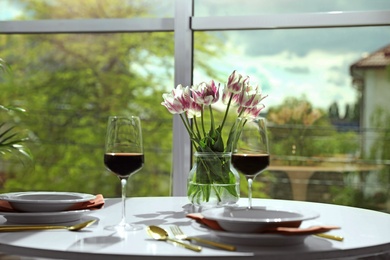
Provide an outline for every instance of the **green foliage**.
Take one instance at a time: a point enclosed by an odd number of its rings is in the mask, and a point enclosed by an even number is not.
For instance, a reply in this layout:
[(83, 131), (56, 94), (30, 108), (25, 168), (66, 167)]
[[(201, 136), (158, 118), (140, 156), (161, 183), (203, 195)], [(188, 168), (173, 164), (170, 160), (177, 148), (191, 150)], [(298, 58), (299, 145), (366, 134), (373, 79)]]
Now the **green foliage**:
[[(258, 175), (253, 179), (252, 188), (252, 197), (255, 198), (271, 198), (270, 193), (271, 193), (269, 189), (271, 185), (269, 185), (269, 179), (273, 179), (273, 175), (269, 171), (265, 171)], [(243, 197), (247, 197), (248, 195), (248, 183), (246, 177), (242, 174), (240, 174), (240, 196)]]
[[(22, 133), (15, 130), (15, 126), (11, 124), (8, 118), (2, 119), (0, 116), (0, 159), (4, 159), (8, 155), (13, 155), (19, 158), (24, 165), (27, 162), (29, 165), (31, 162), (32, 156), (28, 148), (24, 143), (28, 139), (20, 134)], [(11, 106), (6, 106), (0, 105), (0, 111), (11, 113), (16, 112), (23, 113), (26, 111), (22, 108)], [(4, 60), (0, 58), (0, 72), (8, 75), (11, 71), (10, 67)]]
[(372, 114), (371, 120), (371, 124), (373, 128), (377, 129), (374, 142), (371, 148), (370, 154), (368, 155), (370, 159), (381, 159), (385, 160), (390, 158), (390, 145), (389, 147), (390, 139), (390, 112), (378, 107)]
[[(4, 165), (4, 169), (6, 181), (3, 185), (3, 191), (43, 190), (74, 191), (93, 193), (101, 193), (108, 197), (121, 195), (118, 178), (103, 167), (103, 149), (108, 115), (117, 114), (135, 114), (141, 116), (145, 153), (145, 167), (129, 180), (129, 196), (169, 196), (171, 183), (172, 139), (172, 116), (160, 105), (162, 93), (173, 87), (173, 56), (174, 52), (173, 33), (167, 32), (150, 33), (71, 34), (70, 34), (6, 35), (0, 46), (1, 53), (12, 66), (14, 76), (12, 82), (8, 80), (0, 81), (1, 97), (10, 101), (10, 105), (29, 108), (29, 116), (21, 121), (21, 126), (30, 130), (30, 140), (28, 144), (35, 158), (36, 165), (33, 171), (21, 170), (16, 164)], [(123, 5), (123, 1), (118, 0), (86, 1), (62, 0), (53, 2), (29, 0), (23, 2), (30, 19), (106, 18), (111, 17), (118, 18), (148, 16), (148, 7), (139, 2), (132, 1), (131, 5)], [(211, 73), (211, 64), (204, 63), (198, 66)], [(201, 42), (207, 42), (209, 37), (202, 33)], [(207, 47), (203, 46), (201, 52), (208, 51)], [(210, 50), (208, 55), (213, 55)]]
[[(271, 154), (282, 156), (310, 157), (327, 156), (332, 156), (342, 154), (355, 154), (359, 147), (359, 140), (357, 134), (353, 132), (337, 132), (324, 111), (315, 108), (304, 97), (300, 98), (291, 97), (286, 99), (284, 103), (279, 106), (271, 108), (268, 113), (267, 118), (269, 122), (271, 150)], [(306, 163), (296, 161), (297, 164)]]
[(224, 201), (223, 194), (229, 194), (229, 197), (236, 198), (236, 200), (240, 197), (237, 193), (236, 186), (238, 175), (236, 177), (231, 170), (231, 166), (230, 162), (231, 158), (230, 154), (217, 154), (213, 152), (208, 152), (206, 153), (199, 153), (195, 154), (195, 164), (190, 173), (191, 182), (188, 188), (187, 194), (191, 201), (199, 203), (203, 200), (203, 202), (209, 202), (211, 192), (215, 194), (216, 198), (219, 203)]
[(203, 153), (196, 155), (196, 163), (190, 173), (189, 178), (191, 179), (187, 191), (187, 195), (193, 204), (202, 205), (210, 202), (217, 203), (220, 205), (236, 203), (239, 198), (239, 194), (237, 192), (239, 188), (238, 177), (239, 179), (238, 173), (231, 172), (230, 163), (230, 155), (225, 154), (220, 156), (213, 153)]
[(351, 186), (347, 186), (342, 188), (336, 187), (331, 187), (331, 193), (334, 194), (333, 198), (331, 203), (337, 204), (357, 207), (370, 209), (375, 210), (383, 211), (385, 207), (386, 202), (389, 195), (386, 190), (379, 190), (373, 194), (369, 194), (365, 193), (363, 189), (357, 187)]
[[(287, 164), (307, 166), (312, 164), (325, 165), (331, 165), (347, 158), (355, 157), (360, 151), (360, 138), (357, 132), (339, 132), (331, 124), (328, 116), (322, 111), (316, 116), (315, 108), (304, 98), (288, 98), (283, 105), (270, 109), (268, 116), (271, 123), (270, 132), (271, 154), (276, 157), (288, 158)], [(390, 167), (383, 165), (377, 170), (372, 170), (353, 172), (344, 171), (344, 187), (328, 186), (330, 198), (319, 198), (321, 202), (332, 203), (386, 211), (386, 202), (389, 197)], [(376, 129), (375, 142), (373, 143), (369, 159), (386, 161), (390, 156), (389, 142), (390, 136), (388, 129), (390, 128), (390, 115), (382, 110), (377, 110), (372, 119), (372, 126)], [(338, 114), (333, 106), (331, 116)], [(331, 163), (327, 160), (336, 160)]]
[(0, 155), (4, 155), (8, 153), (13, 154), (19, 154), (28, 158), (31, 158), (31, 155), (27, 147), (23, 145), (23, 142), (26, 141), (26, 138), (20, 137), (18, 137), (18, 132), (14, 131), (15, 126), (9, 126), (8, 127), (6, 123), (0, 123)]
[(309, 143), (311, 140), (310, 146), (308, 146), (308, 154), (315, 156), (324, 156), (347, 155), (352, 155), (356, 154), (359, 148), (359, 140), (357, 134), (353, 132), (344, 132), (328, 131), (332, 134), (329, 136), (322, 136), (318, 137), (318, 136), (311, 137)]
[(386, 72), (388, 80), (390, 81), (390, 66), (389, 64), (386, 68), (386, 71), (387, 73)]
[(0, 73), (4, 73), (9, 71), (10, 69), (7, 63), (1, 58), (0, 59)]

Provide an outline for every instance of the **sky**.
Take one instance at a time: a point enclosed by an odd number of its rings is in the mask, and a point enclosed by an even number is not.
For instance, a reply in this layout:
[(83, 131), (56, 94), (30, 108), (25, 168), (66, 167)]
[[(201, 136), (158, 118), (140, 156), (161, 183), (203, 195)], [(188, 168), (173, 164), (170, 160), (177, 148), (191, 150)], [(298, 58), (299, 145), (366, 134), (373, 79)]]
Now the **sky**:
[(0, 21), (3, 20), (12, 19), (12, 18), (21, 14), (20, 8), (19, 8), (13, 4), (12, 4), (10, 0), (0, 0)]
[[(195, 2), (194, 7), (196, 16), (208, 16), (213, 15), (217, 16), (230, 15), (253, 15), (260, 14), (283, 13), (323, 12), (344, 11), (380, 10), (384, 10), (389, 9), (390, 4), (388, 0), (319, 0), (276, 0), (272, 1), (260, 0), (222, 0), (194, 0)], [(145, 0), (152, 2), (157, 0)], [(164, 0), (169, 2), (174, 0)]]
[[(281, 104), (286, 97), (293, 96), (300, 97), (304, 96), (316, 107), (327, 110), (333, 102), (337, 102), (341, 113), (344, 113), (346, 104), (352, 105), (357, 101), (358, 93), (352, 83), (352, 78), (350, 74), (350, 66), (368, 54), (390, 44), (390, 27), (362, 27), (359, 28), (316, 29), (296, 30), (225, 32), (227, 53), (223, 58), (211, 62), (227, 76), (234, 70), (249, 76), (262, 87), (264, 94), (269, 95), (265, 102), (267, 107)], [(198, 75), (195, 80), (200, 80), (202, 75)]]
[[(390, 26), (380, 27), (336, 28), (259, 30), (212, 32), (210, 33), (223, 39), (228, 50), (221, 60), (212, 61), (218, 69), (228, 76), (233, 69), (250, 76), (262, 86), (263, 92), (269, 96), (264, 102), (266, 106), (278, 105), (288, 96), (305, 97), (316, 107), (327, 110), (333, 102), (337, 102), (341, 113), (344, 113), (346, 104), (352, 105), (357, 101), (358, 93), (352, 84), (352, 79), (350, 73), (350, 66), (368, 54), (390, 44)], [(195, 8), (197, 16), (220, 15), (244, 15), (318, 12), (377, 10), (390, 10), (390, 0), (376, 0), (366, 1), (362, 0), (350, 1), (335, 0), (331, 1), (315, 0), (307, 0), (291, 1), (287, 0), (265, 1), (241, 0), (242, 1), (225, 0), (223, 6), (220, 1), (206, 0), (199, 0)], [(200, 78), (204, 75), (197, 75), (196, 80)]]

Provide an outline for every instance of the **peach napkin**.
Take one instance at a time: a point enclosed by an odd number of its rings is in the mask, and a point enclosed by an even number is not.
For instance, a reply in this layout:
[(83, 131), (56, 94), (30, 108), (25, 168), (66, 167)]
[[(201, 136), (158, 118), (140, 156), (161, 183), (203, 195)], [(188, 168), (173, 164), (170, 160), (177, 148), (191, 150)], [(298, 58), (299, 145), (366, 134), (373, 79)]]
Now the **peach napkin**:
[[(74, 205), (70, 208), (67, 210), (79, 210), (86, 209), (93, 210), (102, 208), (104, 205), (104, 199), (102, 194), (97, 194), (95, 198), (91, 200), (85, 202), (81, 202)], [(0, 211), (3, 212), (18, 212), (17, 210), (13, 209), (9, 202), (4, 200), (0, 200)]]
[[(313, 226), (305, 228), (293, 227), (274, 227), (270, 228), (265, 231), (262, 231), (262, 233), (275, 233), (289, 235), (297, 235), (301, 234), (304, 235), (320, 233), (326, 232), (335, 229), (340, 229), (340, 227), (336, 226), (331, 226), (325, 225), (327, 226)], [(218, 221), (207, 219), (200, 213), (192, 213), (185, 215), (188, 217), (195, 220), (199, 223), (204, 225), (214, 230), (224, 231), (217, 222)]]
[(104, 205), (105, 202), (102, 194), (97, 194), (95, 198), (91, 200), (85, 202), (81, 202), (74, 205), (69, 209), (67, 210), (76, 210), (87, 209), (92, 210), (101, 209)]

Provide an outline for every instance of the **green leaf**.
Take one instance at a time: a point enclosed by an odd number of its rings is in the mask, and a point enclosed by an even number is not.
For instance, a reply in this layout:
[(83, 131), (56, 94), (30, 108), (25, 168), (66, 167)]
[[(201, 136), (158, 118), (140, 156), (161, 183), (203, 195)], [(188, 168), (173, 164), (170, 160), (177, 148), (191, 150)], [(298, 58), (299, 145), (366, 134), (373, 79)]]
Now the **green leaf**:
[(215, 131), (216, 135), (214, 141), (215, 139), (215, 142), (212, 147), (213, 151), (218, 152), (224, 152), (224, 144), (223, 139), (221, 133), (221, 127), (219, 126)]

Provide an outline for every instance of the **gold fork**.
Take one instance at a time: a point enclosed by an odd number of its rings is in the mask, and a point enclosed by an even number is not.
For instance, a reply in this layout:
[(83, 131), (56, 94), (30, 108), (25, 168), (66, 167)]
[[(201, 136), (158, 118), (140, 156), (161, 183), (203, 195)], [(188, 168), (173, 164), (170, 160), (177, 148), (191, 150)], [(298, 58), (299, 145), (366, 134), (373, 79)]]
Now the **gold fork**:
[(230, 251), (235, 251), (236, 249), (236, 247), (235, 246), (217, 242), (208, 240), (201, 238), (197, 237), (193, 237), (185, 235), (181, 229), (177, 226), (171, 226), (170, 228), (174, 236), (178, 239), (182, 240), (186, 240), (190, 241), (193, 240), (198, 242), (216, 247)]

